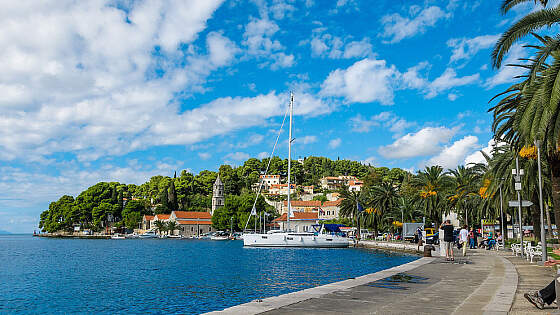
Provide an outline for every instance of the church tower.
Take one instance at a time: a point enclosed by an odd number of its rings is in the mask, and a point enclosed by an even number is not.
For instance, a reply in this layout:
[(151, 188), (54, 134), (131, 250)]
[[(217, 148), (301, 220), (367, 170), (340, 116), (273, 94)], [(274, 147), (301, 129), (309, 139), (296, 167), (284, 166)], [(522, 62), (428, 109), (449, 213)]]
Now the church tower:
[(213, 186), (212, 206), (211, 213), (213, 216), (214, 211), (219, 208), (224, 206), (225, 202), (224, 191), (224, 186), (218, 174), (218, 176)]

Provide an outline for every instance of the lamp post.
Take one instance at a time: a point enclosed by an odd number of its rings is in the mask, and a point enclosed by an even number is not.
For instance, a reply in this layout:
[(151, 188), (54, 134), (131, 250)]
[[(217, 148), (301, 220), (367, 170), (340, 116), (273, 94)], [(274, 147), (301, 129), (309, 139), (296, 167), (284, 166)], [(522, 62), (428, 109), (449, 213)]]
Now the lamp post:
[(520, 256), (523, 257), (524, 246), (523, 245), (523, 240), (522, 217), (522, 206), (521, 193), (520, 193), (522, 185), (521, 184), (521, 180), (522, 170), (519, 169), (519, 160), (517, 155), (516, 158), (516, 167), (513, 171), (515, 180), (514, 187), (517, 193), (518, 201), (519, 228), (520, 238)]
[(542, 254), (542, 258), (541, 260), (543, 264), (547, 261), (547, 253), (546, 238), (544, 224), (543, 200), (542, 195), (542, 184), (541, 169), (540, 146), (540, 140), (535, 140), (535, 145), (537, 149), (538, 174), (539, 186), (539, 197), (540, 217), (540, 221)]
[[(504, 246), (504, 250), (505, 250), (505, 246), (504, 225), (503, 206), (502, 186), (503, 182), (503, 181), (500, 184), (499, 188), (500, 192), (500, 205), (501, 219), (501, 223), (502, 241), (502, 245)], [(501, 179), (503, 180), (503, 178)]]

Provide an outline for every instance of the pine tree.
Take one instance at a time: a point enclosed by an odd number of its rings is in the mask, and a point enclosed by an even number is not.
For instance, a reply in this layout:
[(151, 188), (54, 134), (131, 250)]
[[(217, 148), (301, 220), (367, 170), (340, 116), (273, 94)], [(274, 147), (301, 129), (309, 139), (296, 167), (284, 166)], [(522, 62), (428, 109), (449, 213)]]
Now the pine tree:
[(176, 191), (175, 187), (174, 180), (172, 180), (169, 188), (168, 189), (168, 197), (169, 209), (174, 211), (178, 210), (178, 205)]

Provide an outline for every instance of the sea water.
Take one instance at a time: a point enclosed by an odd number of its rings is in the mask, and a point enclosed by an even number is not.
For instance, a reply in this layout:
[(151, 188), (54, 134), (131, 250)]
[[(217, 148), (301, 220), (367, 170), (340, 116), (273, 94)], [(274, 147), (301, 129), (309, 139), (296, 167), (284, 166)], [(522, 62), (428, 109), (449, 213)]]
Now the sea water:
[(287, 293), (371, 273), (415, 260), (417, 256), (365, 249), (243, 248), (243, 241), (226, 241), (159, 239), (108, 240), (38, 238), (27, 235), (0, 236), (0, 313), (45, 313), (49, 314), (90, 313), (101, 314), (132, 313), (136, 314), (159, 313), (197, 314), (217, 310), (258, 299)]

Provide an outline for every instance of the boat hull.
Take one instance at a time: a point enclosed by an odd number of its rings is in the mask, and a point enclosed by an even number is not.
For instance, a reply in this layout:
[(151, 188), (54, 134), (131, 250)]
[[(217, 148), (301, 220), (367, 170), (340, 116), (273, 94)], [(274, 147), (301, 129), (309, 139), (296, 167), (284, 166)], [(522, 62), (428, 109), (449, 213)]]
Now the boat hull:
[(283, 233), (274, 233), (272, 234), (244, 234), (243, 238), (244, 246), (251, 247), (298, 247), (321, 248), (348, 248), (350, 243), (348, 238), (334, 235), (303, 235)]

